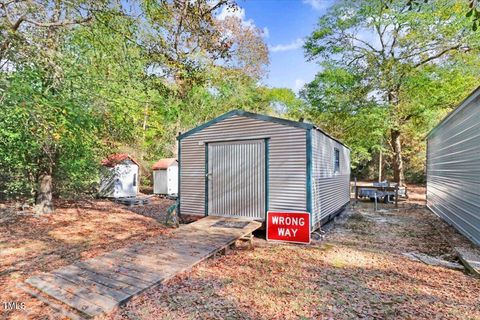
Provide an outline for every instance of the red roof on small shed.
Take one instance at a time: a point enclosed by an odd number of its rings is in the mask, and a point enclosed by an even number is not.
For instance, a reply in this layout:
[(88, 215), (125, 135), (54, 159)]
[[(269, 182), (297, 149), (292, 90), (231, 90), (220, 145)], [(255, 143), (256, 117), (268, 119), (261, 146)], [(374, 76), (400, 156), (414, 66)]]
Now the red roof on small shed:
[(135, 164), (139, 166), (139, 164), (137, 160), (128, 154), (124, 153), (120, 153), (116, 154), (113, 154), (102, 160), (101, 163), (104, 166), (110, 167), (114, 167), (119, 164), (128, 159), (135, 163)]
[(164, 170), (166, 169), (176, 161), (178, 160), (175, 158), (164, 158), (166, 159), (162, 159), (155, 163), (152, 167), (153, 170)]

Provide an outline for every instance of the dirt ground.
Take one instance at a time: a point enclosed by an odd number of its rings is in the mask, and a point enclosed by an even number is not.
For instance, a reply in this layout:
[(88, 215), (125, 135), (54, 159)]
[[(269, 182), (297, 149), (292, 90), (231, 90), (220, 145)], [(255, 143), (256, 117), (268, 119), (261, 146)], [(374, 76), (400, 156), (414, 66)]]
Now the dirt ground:
[[(147, 291), (113, 313), (105, 316), (105, 320), (135, 319), (387, 319), (480, 319), (480, 280), (462, 272), (428, 265), (408, 259), (403, 252), (420, 252), (452, 261), (456, 260), (449, 238), (457, 242), (469, 242), (424, 207), (424, 188), (411, 187), (409, 201), (402, 201), (398, 210), (391, 205), (379, 204), (379, 211), (374, 212), (372, 202), (360, 202), (332, 223), (309, 246), (267, 243), (262, 233), (257, 234), (254, 250), (239, 248), (224, 256), (203, 262), (190, 271), (176, 277), (166, 285)], [(0, 319), (59, 319), (49, 307), (21, 292), (15, 285), (30, 276), (43, 271), (49, 271), (81, 259), (86, 259), (140, 241), (170, 232), (163, 224), (166, 208), (173, 202), (157, 198), (151, 205), (130, 210), (126, 207), (106, 201), (60, 203), (54, 215), (43, 217), (19, 214), (13, 210), (2, 210), (0, 217), (0, 300), (26, 302), (26, 311), (0, 313)]]
[(411, 198), (415, 203), (401, 202), (399, 210), (390, 205), (382, 205), (379, 211), (374, 212), (372, 202), (361, 202), (338, 220), (320, 240), (315, 241), (309, 246), (268, 243), (257, 237), (255, 250), (235, 250), (223, 257), (208, 260), (188, 272), (173, 279), (168, 285), (148, 291), (106, 318), (110, 320), (129, 319), (363, 319), (480, 319), (480, 280), (465, 273), (410, 260), (401, 253), (418, 252), (454, 261), (454, 253), (448, 239), (455, 236), (458, 241), (468, 241), (417, 202), (422, 201), (423, 188), (412, 189)]
[[(37, 273), (50, 271), (72, 263), (78, 260), (92, 258), (98, 255), (169, 232), (162, 223), (165, 219), (166, 208), (174, 202), (166, 199), (152, 198), (151, 204), (144, 207), (128, 207), (105, 200), (96, 200), (71, 202), (67, 201), (56, 202), (55, 214), (38, 217), (27, 211), (21, 212), (12, 204), (3, 204), (0, 210), (0, 319), (55, 319), (60, 318), (50, 308), (18, 289), (16, 284)], [(25, 311), (4, 311), (4, 302), (25, 302)]]

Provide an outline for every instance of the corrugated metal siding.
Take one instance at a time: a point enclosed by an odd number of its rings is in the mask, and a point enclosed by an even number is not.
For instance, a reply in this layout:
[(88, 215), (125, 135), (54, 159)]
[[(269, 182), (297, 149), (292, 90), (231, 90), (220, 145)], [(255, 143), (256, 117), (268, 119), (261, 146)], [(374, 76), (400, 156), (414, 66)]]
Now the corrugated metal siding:
[[(312, 204), (312, 228), (318, 227), (321, 220), (329, 215), (334, 213), (350, 201), (350, 150), (341, 144), (322, 133), (316, 130), (312, 130), (312, 195), (313, 199)], [(336, 147), (340, 153), (340, 167), (338, 172), (335, 172), (334, 163), (334, 150)]]
[(208, 143), (208, 215), (231, 216), (240, 216), (244, 217), (265, 220), (265, 145), (264, 140), (249, 140), (247, 141), (212, 143)]
[(225, 119), (187, 137), (181, 139), (180, 144), (181, 165), (180, 188), (180, 206), (182, 214), (198, 214), (203, 215), (205, 211), (205, 147), (204, 142), (269, 138), (269, 186), (269, 197), (268, 210), (293, 210), (306, 211), (306, 129), (304, 129), (236, 115), (230, 118)]
[(460, 109), (447, 120), (439, 125), (428, 138), (427, 155), (427, 205), (436, 214), (455, 227), (474, 242), (480, 245), (480, 158), (479, 154), (480, 146), (480, 98), (477, 94)]

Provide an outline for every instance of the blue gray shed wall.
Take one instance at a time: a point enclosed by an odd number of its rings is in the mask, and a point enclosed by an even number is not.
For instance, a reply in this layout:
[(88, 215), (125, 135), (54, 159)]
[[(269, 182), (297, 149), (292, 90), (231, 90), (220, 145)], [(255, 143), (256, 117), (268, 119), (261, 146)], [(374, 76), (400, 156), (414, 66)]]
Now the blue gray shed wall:
[[(317, 130), (312, 130), (312, 181), (311, 185), (312, 191), (312, 229), (318, 228), (322, 219), (330, 215), (335, 213), (350, 201), (350, 151), (348, 148)], [(336, 147), (340, 153), (340, 170), (335, 173), (334, 162), (334, 150)]]
[(238, 115), (234, 115), (181, 139), (179, 143), (180, 151), (180, 209), (182, 214), (205, 215), (205, 143), (219, 141), (258, 139), (268, 138), (268, 210), (283, 211), (306, 211), (306, 133), (306, 129), (271, 122)]
[(429, 134), (427, 141), (427, 206), (437, 215), (456, 228), (475, 243), (480, 245), (480, 109), (480, 90), (477, 90), (456, 110), (449, 115), (446, 119)]

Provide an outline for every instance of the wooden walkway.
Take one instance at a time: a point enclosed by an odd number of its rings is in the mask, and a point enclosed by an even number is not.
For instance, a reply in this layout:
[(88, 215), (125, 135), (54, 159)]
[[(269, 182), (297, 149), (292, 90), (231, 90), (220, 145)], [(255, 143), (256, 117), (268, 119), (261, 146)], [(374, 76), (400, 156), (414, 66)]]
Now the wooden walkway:
[[(190, 268), (219, 251), (226, 248), (241, 237), (249, 234), (260, 227), (261, 223), (254, 221), (210, 216), (187, 225), (182, 226), (171, 233), (157, 238), (151, 241), (117, 250), (89, 260), (77, 262), (73, 264), (53, 271), (28, 278), (22, 288), (42, 301), (47, 302), (55, 298), (51, 305), (58, 310), (59, 302), (72, 308), (86, 318), (91, 318), (111, 311), (134, 296), (152, 287), (163, 283), (177, 274)], [(64, 311), (64, 315), (75, 319), (75, 314)], [(50, 299), (45, 299), (42, 295), (46, 295)], [(35, 294), (37, 290), (41, 295)], [(35, 291), (30, 290), (32, 286)]]

